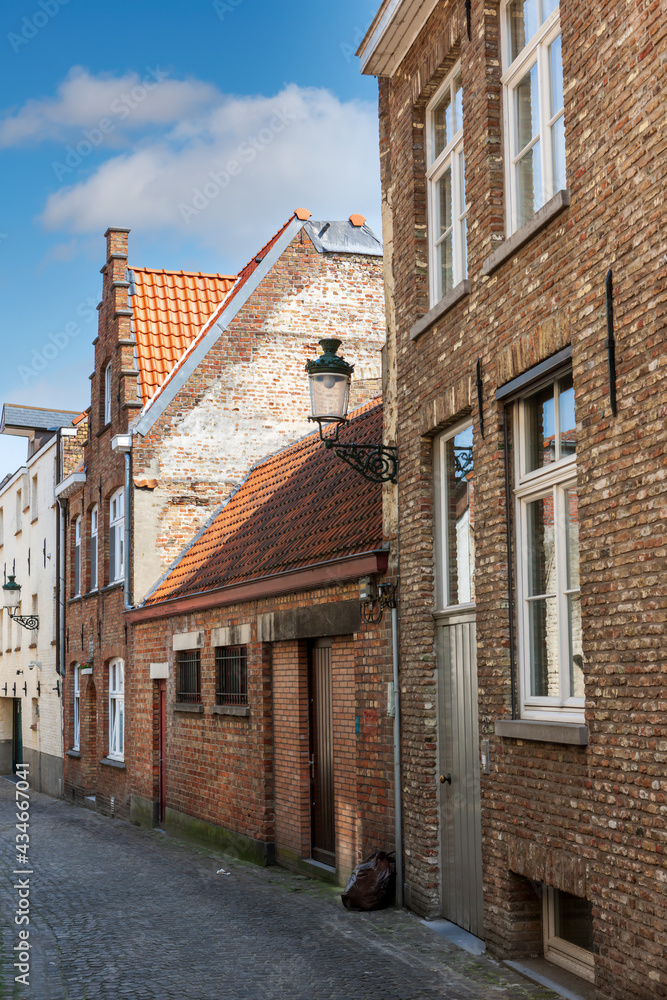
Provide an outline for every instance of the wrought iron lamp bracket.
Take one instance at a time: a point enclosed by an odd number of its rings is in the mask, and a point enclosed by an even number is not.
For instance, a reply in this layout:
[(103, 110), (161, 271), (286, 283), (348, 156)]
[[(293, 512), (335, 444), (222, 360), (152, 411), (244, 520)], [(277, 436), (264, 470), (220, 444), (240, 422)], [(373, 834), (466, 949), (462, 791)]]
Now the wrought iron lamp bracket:
[[(397, 448), (380, 444), (366, 444), (344, 443), (339, 441), (339, 429), (341, 424), (348, 423), (345, 419), (329, 422), (335, 424), (335, 434), (329, 438), (323, 435), (322, 422), (318, 421), (320, 437), (326, 448), (334, 450), (335, 454), (353, 468), (367, 480), (378, 483), (391, 482), (395, 484), (397, 480), (398, 462), (398, 452)], [(309, 416), (309, 420), (316, 419)]]
[(36, 615), (29, 615), (25, 616), (19, 615), (14, 615), (10, 614), (9, 616), (13, 622), (15, 622), (28, 630), (36, 630), (39, 626), (39, 617)]

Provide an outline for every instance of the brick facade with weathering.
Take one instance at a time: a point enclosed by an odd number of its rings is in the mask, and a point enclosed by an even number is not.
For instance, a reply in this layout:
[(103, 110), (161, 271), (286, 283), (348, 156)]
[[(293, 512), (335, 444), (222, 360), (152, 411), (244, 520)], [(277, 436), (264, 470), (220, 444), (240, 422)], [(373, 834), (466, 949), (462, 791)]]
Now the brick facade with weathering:
[[(490, 740), (490, 774), (481, 775), (484, 936), (494, 954), (516, 958), (542, 952), (540, 883), (592, 902), (595, 979), (601, 996), (630, 1000), (667, 996), (665, 864), (665, 760), (667, 717), (664, 708), (666, 579), (664, 482), (667, 247), (664, 241), (665, 140), (664, 73), (667, 31), (663, 5), (561, 2), (568, 202), (563, 199), (544, 214), (543, 225), (504, 258), (507, 208), (499, 4), (472, 3), (470, 41), (463, 4), (436, 2), (413, 42), (407, 39), (396, 64), (376, 71), (380, 78), (380, 145), (385, 223), (385, 259), (390, 295), (388, 350), (397, 367), (397, 435), (400, 449), (401, 633), (405, 879), (413, 908), (425, 915), (441, 914), (436, 692), (433, 437), (468, 416), (473, 419), (476, 517), (476, 608), (480, 738)], [(502, 403), (494, 398), (499, 387), (571, 346), (576, 412), (586, 746), (495, 735), (496, 722), (511, 717), (511, 677)], [(461, 64), (468, 233), (468, 293), (430, 317), (425, 127), (427, 103), (459, 59)], [(612, 269), (619, 413), (610, 412), (606, 345), (605, 276)], [(481, 358), (484, 436), (480, 432), (475, 379), (477, 358)], [(517, 453), (510, 420), (511, 463)]]
[[(363, 621), (359, 597), (359, 577), (384, 575), (389, 553), (382, 534), (380, 485), (367, 482), (312, 435), (261, 463), (143, 604), (125, 615), (133, 630), (133, 669), (125, 698), (132, 707), (127, 756), (132, 775), (132, 819), (147, 826), (164, 820), (166, 831), (215, 843), (261, 863), (274, 861), (317, 875), (325, 862), (330, 876), (343, 883), (356, 863), (373, 849), (394, 847), (392, 718), (388, 715), (388, 686), (392, 678), (391, 616), (374, 624)], [(241, 682), (230, 702), (220, 695), (215, 652), (242, 648), (247, 659), (247, 684)], [(363, 407), (341, 432), (341, 441), (378, 442), (382, 431), (381, 406)], [(184, 659), (198, 662), (199, 675), (185, 673)], [(162, 716), (159, 690), (164, 684), (166, 700)]]
[[(317, 339), (339, 333), (357, 364), (353, 406), (378, 394), (384, 333), (381, 244), (364, 225), (329, 223), (333, 233), (342, 230), (352, 252), (316, 251), (307, 228), (306, 213), (300, 212), (235, 277), (151, 271), (128, 266), (128, 230), (112, 229), (107, 232), (107, 255), (87, 425), (79, 425), (82, 469), (75, 444), (62, 472), (61, 499), (67, 506), (67, 593), (65, 720), (65, 787), (67, 796), (124, 817), (130, 816), (130, 769), (138, 758), (127, 740), (124, 753), (110, 758), (110, 661), (119, 658), (124, 663), (125, 716), (128, 740), (134, 728), (132, 635), (124, 614), (127, 605), (138, 604), (223, 500), (235, 490), (257, 461), (310, 431), (305, 361), (317, 353)], [(110, 553), (110, 501), (122, 489), (125, 524)], [(75, 543), (77, 518), (80, 525), (80, 594), (75, 591)], [(80, 746), (75, 746), (75, 670), (79, 677)], [(119, 579), (119, 545), (124, 544), (128, 579)], [(91, 577), (91, 553), (97, 544), (97, 587)], [(98, 515), (97, 543), (92, 539), (94, 507)], [(197, 355), (207, 328), (214, 331)]]

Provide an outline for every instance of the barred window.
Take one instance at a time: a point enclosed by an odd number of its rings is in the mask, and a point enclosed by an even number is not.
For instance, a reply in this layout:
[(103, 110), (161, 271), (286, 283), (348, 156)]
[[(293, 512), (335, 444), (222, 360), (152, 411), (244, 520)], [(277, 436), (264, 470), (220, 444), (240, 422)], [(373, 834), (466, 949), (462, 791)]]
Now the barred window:
[(201, 666), (199, 650), (178, 651), (177, 661), (178, 671), (178, 689), (176, 693), (176, 701), (182, 703), (201, 703)]
[(246, 646), (229, 646), (227, 647), (216, 647), (215, 655), (216, 659), (216, 702), (220, 705), (248, 705), (247, 688), (247, 651)]

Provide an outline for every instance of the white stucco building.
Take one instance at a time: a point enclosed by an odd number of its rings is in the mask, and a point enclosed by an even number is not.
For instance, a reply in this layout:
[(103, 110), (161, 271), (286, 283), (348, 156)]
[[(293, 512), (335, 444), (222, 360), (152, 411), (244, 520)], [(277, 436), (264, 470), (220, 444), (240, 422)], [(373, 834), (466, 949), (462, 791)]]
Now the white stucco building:
[(25, 464), (0, 483), (0, 569), (4, 585), (12, 574), (21, 588), (21, 605), (18, 613), (25, 618), (37, 617), (38, 628), (26, 628), (13, 619), (7, 611), (0, 609), (0, 774), (11, 775), (19, 762), (29, 764), (31, 788), (57, 796), (62, 794), (62, 681), (58, 671), (57, 640), (58, 560), (58, 509), (55, 498), (56, 466), (59, 429), (70, 426), (77, 413), (6, 404), (3, 409), (0, 432), (27, 437), (28, 456)]

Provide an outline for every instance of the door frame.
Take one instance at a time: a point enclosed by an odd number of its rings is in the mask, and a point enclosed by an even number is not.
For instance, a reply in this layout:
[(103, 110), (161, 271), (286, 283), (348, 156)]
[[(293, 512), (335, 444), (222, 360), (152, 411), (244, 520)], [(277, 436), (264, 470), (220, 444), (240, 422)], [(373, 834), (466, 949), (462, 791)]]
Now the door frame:
[(158, 724), (158, 825), (163, 827), (165, 822), (166, 806), (166, 773), (167, 751), (166, 704), (167, 695), (165, 678), (158, 681), (157, 696)]
[[(22, 715), (22, 704), (20, 698), (13, 698), (12, 719), (12, 773), (16, 774), (18, 766), (23, 764)], [(20, 760), (17, 759), (20, 752)]]

